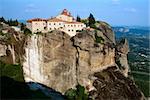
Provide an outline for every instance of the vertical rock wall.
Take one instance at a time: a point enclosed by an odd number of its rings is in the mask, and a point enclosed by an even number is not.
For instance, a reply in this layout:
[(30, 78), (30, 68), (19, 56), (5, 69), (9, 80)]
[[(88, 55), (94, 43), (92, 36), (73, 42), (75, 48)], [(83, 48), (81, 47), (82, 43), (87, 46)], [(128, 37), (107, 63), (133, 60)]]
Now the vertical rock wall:
[(39, 47), (38, 41), (41, 41), (41, 37), (36, 35), (32, 35), (29, 39), (28, 37), (27, 45), (25, 49), (25, 62), (23, 64), (23, 69), (26, 83), (27, 82), (31, 81), (38, 82), (43, 82), (43, 75), (42, 70), (43, 72), (42, 61), (43, 63), (42, 59), (43, 61), (42, 56), (43, 58), (42, 53), (42, 47)]
[(97, 44), (94, 39), (90, 34), (86, 33), (81, 33), (72, 38), (66, 34), (62, 32), (58, 31), (54, 31), (51, 33), (47, 33), (42, 35), (36, 36), (38, 35), (34, 35), (28, 38), (27, 44), (25, 50), (25, 61), (23, 64), (24, 73), (25, 79), (27, 82), (32, 81), (38, 82), (48, 86), (57, 90), (57, 91), (64, 92), (68, 89), (71, 88), (75, 87), (78, 83), (83, 85), (86, 87), (92, 85), (92, 80), (88, 77), (91, 75), (95, 72), (99, 71), (115, 64), (114, 56), (115, 56), (114, 48), (110, 48), (109, 46), (102, 44), (99, 43)]

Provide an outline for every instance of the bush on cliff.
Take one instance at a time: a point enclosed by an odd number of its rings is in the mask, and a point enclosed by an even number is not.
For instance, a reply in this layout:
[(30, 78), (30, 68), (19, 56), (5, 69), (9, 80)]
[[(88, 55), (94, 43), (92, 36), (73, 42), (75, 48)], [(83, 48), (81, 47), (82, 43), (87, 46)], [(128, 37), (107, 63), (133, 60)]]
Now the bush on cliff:
[(88, 100), (88, 95), (85, 91), (85, 88), (83, 86), (79, 85), (78, 86), (77, 84), (76, 89), (70, 89), (65, 92), (65, 97), (66, 95), (67, 100)]
[(24, 29), (24, 34), (27, 35), (32, 35), (32, 32), (27, 28)]
[(95, 42), (98, 43), (104, 43), (104, 39), (100, 36), (97, 35), (97, 33), (95, 33)]

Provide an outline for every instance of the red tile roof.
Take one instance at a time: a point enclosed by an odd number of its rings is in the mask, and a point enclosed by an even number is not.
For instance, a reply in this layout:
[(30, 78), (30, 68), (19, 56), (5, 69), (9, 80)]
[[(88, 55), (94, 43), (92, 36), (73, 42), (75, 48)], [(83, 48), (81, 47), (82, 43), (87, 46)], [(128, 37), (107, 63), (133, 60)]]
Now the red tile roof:
[(61, 14), (63, 15), (70, 16), (71, 18), (71, 13), (66, 9), (64, 9)]
[(84, 23), (78, 22), (66, 22), (66, 24), (82, 24)]
[(29, 23), (30, 23), (34, 21), (46, 21), (46, 19), (36, 18), (32, 19), (26, 21)]
[(47, 20), (49, 22), (66, 22), (57, 18), (52, 18)]

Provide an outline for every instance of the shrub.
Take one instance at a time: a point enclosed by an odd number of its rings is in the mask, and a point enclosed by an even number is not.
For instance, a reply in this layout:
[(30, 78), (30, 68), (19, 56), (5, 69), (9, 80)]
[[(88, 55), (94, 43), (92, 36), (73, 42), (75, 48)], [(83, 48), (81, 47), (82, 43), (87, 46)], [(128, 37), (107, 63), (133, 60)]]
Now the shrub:
[(79, 85), (76, 86), (76, 89), (70, 89), (65, 92), (65, 97), (66, 95), (67, 100), (88, 100), (88, 95), (85, 91), (85, 88), (79, 84)]
[(95, 42), (98, 43), (104, 43), (104, 39), (100, 36), (97, 36), (97, 33), (95, 33)]
[(32, 32), (27, 28), (24, 29), (24, 34), (27, 35), (32, 35)]

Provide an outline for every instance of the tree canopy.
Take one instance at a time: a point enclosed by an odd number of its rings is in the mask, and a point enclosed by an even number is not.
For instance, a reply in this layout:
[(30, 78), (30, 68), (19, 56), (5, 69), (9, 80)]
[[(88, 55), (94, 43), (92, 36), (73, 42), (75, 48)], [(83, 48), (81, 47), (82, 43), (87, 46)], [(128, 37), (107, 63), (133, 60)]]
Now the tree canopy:
[(78, 15), (76, 19), (77, 22), (81, 22), (81, 19)]
[(92, 27), (93, 27), (96, 21), (95, 20), (94, 16), (90, 13), (89, 17), (88, 18), (89, 22), (89, 26)]
[(11, 26), (18, 26), (19, 23), (17, 19), (16, 20), (8, 19), (10, 20), (5, 20), (5, 18), (4, 17), (0, 17), (0, 22), (6, 23), (7, 24)]

